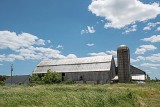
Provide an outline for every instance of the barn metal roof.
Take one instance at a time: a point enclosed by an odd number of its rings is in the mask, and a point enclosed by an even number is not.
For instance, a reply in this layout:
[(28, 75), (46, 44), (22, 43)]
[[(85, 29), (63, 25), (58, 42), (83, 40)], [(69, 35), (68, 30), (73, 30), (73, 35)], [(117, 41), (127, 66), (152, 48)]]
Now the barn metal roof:
[(88, 57), (81, 58), (67, 59), (52, 60), (44, 61), (40, 62), (37, 66), (42, 66), (57, 65), (65, 65), (80, 64), (94, 63), (105, 62), (110, 62), (112, 59), (112, 55), (108, 55), (104, 56), (100, 56)]
[(48, 69), (51, 69), (52, 71), (59, 72), (82, 72), (99, 71), (109, 71), (111, 67), (112, 55), (109, 55), (105, 56), (100, 56), (88, 57), (82, 58), (68, 59), (52, 60), (47, 61), (43, 61), (38, 64), (36, 69), (35, 69), (34, 73), (46, 73)]

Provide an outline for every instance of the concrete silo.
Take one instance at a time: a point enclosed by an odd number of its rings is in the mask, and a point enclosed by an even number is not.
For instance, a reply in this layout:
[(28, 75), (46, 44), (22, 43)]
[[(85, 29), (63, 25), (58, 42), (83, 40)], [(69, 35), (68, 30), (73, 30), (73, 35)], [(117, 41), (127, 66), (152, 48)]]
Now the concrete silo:
[(125, 45), (120, 45), (122, 46), (118, 47), (117, 52), (117, 57), (118, 71), (118, 78), (119, 82), (123, 83), (128, 82), (132, 81), (131, 80), (130, 65), (130, 52), (129, 48)]

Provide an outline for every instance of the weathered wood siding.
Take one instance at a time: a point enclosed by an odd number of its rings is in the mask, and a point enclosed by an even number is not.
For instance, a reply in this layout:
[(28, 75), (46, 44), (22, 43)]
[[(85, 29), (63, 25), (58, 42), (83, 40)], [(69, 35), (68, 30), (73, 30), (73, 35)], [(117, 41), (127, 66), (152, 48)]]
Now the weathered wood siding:
[(110, 81), (110, 71), (95, 71), (91, 72), (66, 72), (64, 78), (63, 76), (64, 80), (80, 81), (87, 82), (85, 83), (90, 82), (91, 82), (91, 81), (95, 83), (106, 83)]

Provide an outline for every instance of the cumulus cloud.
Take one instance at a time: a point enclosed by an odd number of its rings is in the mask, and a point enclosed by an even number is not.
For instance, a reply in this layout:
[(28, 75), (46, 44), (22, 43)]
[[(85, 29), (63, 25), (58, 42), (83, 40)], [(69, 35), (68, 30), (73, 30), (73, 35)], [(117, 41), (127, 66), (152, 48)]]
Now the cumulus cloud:
[(156, 27), (158, 28), (155, 30), (160, 31), (160, 27)]
[(93, 56), (100, 56), (111, 55), (116, 56), (117, 54), (117, 52), (113, 50), (109, 50), (111, 51), (101, 52), (94, 53), (96, 52), (90, 53), (88, 53), (88, 55)]
[(96, 31), (93, 26), (87, 26), (87, 29), (83, 30), (81, 30), (81, 34), (90, 33), (95, 33)]
[(152, 29), (148, 26), (147, 26), (142, 29), (144, 30), (150, 30)]
[(66, 58), (71, 59), (77, 58), (78, 57), (74, 54), (69, 54), (69, 56), (68, 54)]
[(107, 54), (115, 56), (117, 55), (117, 51), (112, 50), (110, 51), (106, 51)]
[(153, 62), (160, 62), (160, 53), (156, 53), (158, 54), (155, 54), (145, 57), (146, 60)]
[(160, 64), (150, 63), (144, 63), (140, 65), (144, 67), (149, 67), (153, 69), (157, 69), (157, 67), (160, 67)]
[(124, 33), (126, 33), (126, 34), (130, 32), (133, 32), (137, 30), (137, 25), (132, 25), (129, 29), (128, 27), (126, 28)]
[(22, 56), (13, 54), (6, 55), (2, 54), (4, 55), (0, 55), (0, 62), (7, 61), (11, 62), (15, 60), (15, 59), (20, 60), (24, 60), (24, 58)]
[(154, 54), (147, 56), (139, 56), (135, 59), (137, 59), (141, 61), (143, 60), (144, 61), (156, 62), (160, 62), (160, 53), (156, 53), (158, 54)]
[(47, 40), (48, 43), (51, 43), (51, 40)]
[(160, 42), (160, 35), (154, 35), (148, 38), (141, 39), (141, 40), (153, 43)]
[(131, 63), (139, 62), (141, 60), (137, 58), (135, 58), (137, 59), (130, 58)]
[(141, 60), (145, 60), (145, 57), (143, 56), (139, 56), (135, 59)]
[(37, 37), (28, 33), (26, 33), (16, 34), (15, 32), (5, 31), (0, 31), (0, 39), (1, 37), (0, 44), (0, 49), (8, 49), (6, 48), (13, 50), (20, 49), (18, 48), (28, 47), (33, 45), (37, 45), (41, 46), (46, 44), (43, 43), (46, 42), (42, 39), (40, 39)]
[(87, 43), (89, 44), (85, 44), (90, 47), (96, 45), (93, 43)]
[(87, 26), (87, 29), (88, 33), (95, 33), (95, 30), (93, 26)]
[(130, 58), (131, 63), (133, 63), (141, 61), (145, 61), (147, 59), (143, 56), (138, 56), (135, 58)]
[(58, 48), (63, 49), (63, 46), (61, 45), (59, 45), (55, 48)]
[(97, 53), (88, 53), (88, 55), (93, 56), (104, 56), (109, 55), (104, 52), (99, 52)]
[(141, 45), (140, 47), (136, 49), (135, 54), (143, 54), (148, 51), (152, 51), (158, 48), (153, 45)]
[(117, 28), (119, 29), (125, 27), (127, 25), (132, 24), (138, 21), (138, 22), (145, 21), (149, 19), (152, 19), (156, 17), (160, 14), (160, 8), (158, 3), (149, 4), (145, 4), (138, 0), (92, 0), (92, 2), (88, 7), (89, 11), (90, 11), (97, 16), (103, 17), (110, 22), (105, 24), (105, 28), (111, 27), (113, 28)]
[(32, 46), (28, 48), (23, 48), (15, 51), (16, 53), (17, 54), (12, 54), (6, 55), (2, 54), (4, 55), (0, 55), (0, 62), (6, 61), (10, 61), (11, 62), (15, 60), (40, 60), (55, 59), (59, 59), (66, 58), (63, 54), (62, 56), (60, 51), (49, 48), (39, 47), (34, 47)]
[(151, 22), (147, 24), (148, 25), (144, 27), (143, 30), (150, 30), (160, 24), (160, 22), (151, 23)]
[[(6, 61), (23, 60), (39, 60), (54, 59), (58, 59), (75, 57), (77, 57), (73, 54), (66, 56), (62, 55), (60, 51), (55, 49), (43, 47), (44, 45), (45, 47), (45, 40), (41, 39), (38, 38), (38, 37), (28, 33), (16, 34), (15, 32), (5, 31), (0, 31), (0, 39), (1, 37), (0, 44), (0, 50), (7, 50), (9, 49), (13, 52), (9, 54), (0, 54), (0, 62)], [(60, 45), (59, 48), (61, 47)]]

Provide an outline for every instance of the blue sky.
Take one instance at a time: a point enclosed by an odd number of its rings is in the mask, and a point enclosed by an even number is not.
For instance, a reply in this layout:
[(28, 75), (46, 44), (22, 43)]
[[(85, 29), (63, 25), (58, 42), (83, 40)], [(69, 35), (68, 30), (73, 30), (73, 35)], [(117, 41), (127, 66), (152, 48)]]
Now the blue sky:
[(122, 44), (126, 45), (130, 48), (131, 58), (131, 64), (145, 71), (152, 78), (156, 77), (160, 79), (160, 10), (159, 0), (113, 0), (69, 0), (71, 1), (63, 0), (13, 0), (15, 1), (7, 0), (1, 0), (0, 3), (0, 71), (0, 75), (10, 75), (10, 66), (13, 62), (14, 71), (13, 72), (14, 75), (31, 74), (34, 69), (39, 62), (43, 60), (54, 59), (68, 58), (85, 57), (99, 55), (106, 55), (110, 54), (114, 56), (116, 62), (116, 51), (118, 46)]

